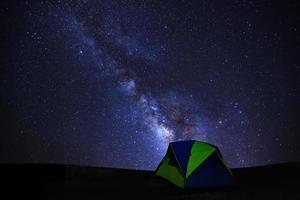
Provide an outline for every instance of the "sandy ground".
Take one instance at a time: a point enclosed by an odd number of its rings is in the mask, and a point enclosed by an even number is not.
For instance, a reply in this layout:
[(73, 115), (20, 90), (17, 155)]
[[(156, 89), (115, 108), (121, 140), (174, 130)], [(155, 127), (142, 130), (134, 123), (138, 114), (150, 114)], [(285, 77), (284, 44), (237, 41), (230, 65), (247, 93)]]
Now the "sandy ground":
[(118, 197), (123, 199), (127, 198), (152, 199), (162, 198), (167, 199), (273, 199), (300, 199), (300, 163), (287, 163), (275, 165), (238, 169), (232, 169), (236, 179), (235, 187), (216, 190), (206, 190), (186, 191), (178, 188), (156, 176), (150, 171), (142, 171), (118, 169), (99, 168), (79, 166), (59, 165), (35, 164), (0, 164), (0, 179), (1, 185), (0, 190), (2, 194), (9, 195), (9, 197), (19, 196), (23, 198), (40, 199), (104, 199)]

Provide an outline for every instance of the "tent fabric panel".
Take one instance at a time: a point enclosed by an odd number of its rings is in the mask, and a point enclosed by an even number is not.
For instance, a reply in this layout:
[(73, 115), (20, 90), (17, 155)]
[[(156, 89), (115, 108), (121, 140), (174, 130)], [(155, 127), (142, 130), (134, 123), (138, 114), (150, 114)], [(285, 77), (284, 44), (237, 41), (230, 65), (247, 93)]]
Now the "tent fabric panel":
[(187, 174), (186, 173), (188, 163), (189, 159), (189, 154), (190, 156), (191, 149), (194, 143), (194, 141), (190, 140), (192, 141), (186, 141), (174, 142), (170, 144), (171, 147), (177, 160), (183, 175)]
[(233, 177), (227, 170), (221, 162), (215, 151), (188, 177), (185, 183), (185, 188), (197, 188), (201, 187), (202, 188), (219, 187), (223, 187), (232, 185), (233, 181)]
[(168, 155), (162, 162), (157, 170), (156, 175), (160, 176), (168, 180), (178, 186), (182, 188), (184, 188), (184, 179), (179, 168), (180, 167), (173, 166), (175, 165), (171, 165), (168, 163), (172, 160), (171, 159)]
[(186, 178), (190, 176), (193, 171), (207, 158), (214, 152), (216, 151), (216, 149), (208, 144), (206, 143), (200, 142), (196, 141), (198, 142), (194, 142), (194, 143), (191, 150), (191, 154), (190, 154), (186, 172), (185, 176)]

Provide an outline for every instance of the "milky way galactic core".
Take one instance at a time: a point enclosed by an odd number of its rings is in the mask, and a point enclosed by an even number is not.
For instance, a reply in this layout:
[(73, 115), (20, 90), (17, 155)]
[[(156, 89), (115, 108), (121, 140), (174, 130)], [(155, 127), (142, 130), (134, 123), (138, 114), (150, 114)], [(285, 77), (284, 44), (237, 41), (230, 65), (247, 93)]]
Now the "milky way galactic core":
[(36, 2), (26, 1), (4, 5), (1, 12), (6, 18), (4, 46), (7, 54), (1, 80), (1, 110), (3, 110), (3, 130), (10, 132), (1, 136), (1, 145), (6, 151), (0, 162), (10, 162), (59, 163), (142, 169), (154, 169), (164, 155), (169, 142), (181, 140), (200, 140), (218, 146), (230, 167), (240, 167), (275, 163), (287, 161), (300, 160), (299, 146), (297, 145), (299, 126), (297, 115), (299, 100), (299, 14), (295, 11), (299, 5), (285, 3), (277, 4), (272, 1), (152, 1), (109, 1), (80, 0), (76, 1), (46, 1)]

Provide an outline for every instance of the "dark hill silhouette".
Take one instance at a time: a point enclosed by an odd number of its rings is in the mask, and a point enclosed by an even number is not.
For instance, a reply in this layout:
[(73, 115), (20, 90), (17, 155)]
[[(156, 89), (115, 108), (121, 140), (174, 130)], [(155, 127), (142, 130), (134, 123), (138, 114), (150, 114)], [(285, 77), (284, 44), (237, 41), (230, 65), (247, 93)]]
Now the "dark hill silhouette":
[(101, 199), (101, 197), (129, 197), (138, 197), (138, 199), (163, 197), (166, 199), (261, 199), (300, 199), (300, 163), (286, 163), (282, 164), (248, 168), (232, 169), (236, 179), (236, 183), (235, 187), (220, 190), (200, 191), (185, 191), (178, 188), (158, 177), (156, 177), (152, 171), (143, 171), (120, 169), (103, 168), (80, 166), (64, 165), (42, 164), (0, 164), (0, 176), (1, 186), (0, 191), (5, 192), (10, 196), (19, 195), (25, 199), (28, 197), (35, 197), (41, 199)]

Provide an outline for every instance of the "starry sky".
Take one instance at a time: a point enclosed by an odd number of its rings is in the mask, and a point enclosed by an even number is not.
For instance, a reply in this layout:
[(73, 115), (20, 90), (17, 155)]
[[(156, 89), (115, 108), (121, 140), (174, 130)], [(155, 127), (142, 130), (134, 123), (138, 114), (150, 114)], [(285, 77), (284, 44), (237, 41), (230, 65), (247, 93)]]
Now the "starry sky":
[(270, 0), (250, 1), (211, 1), (168, 0), (164, 1), (71, 0), (62, 1), (37, 1), (1, 2), (1, 56), (0, 77), (0, 162), (35, 163), (55, 163), (139, 169), (154, 169), (164, 155), (169, 142), (190, 139), (201, 140), (218, 146), (230, 167), (244, 167), (300, 160), (299, 88), (300, 84), (300, 4), (296, 1), (276, 1)]

